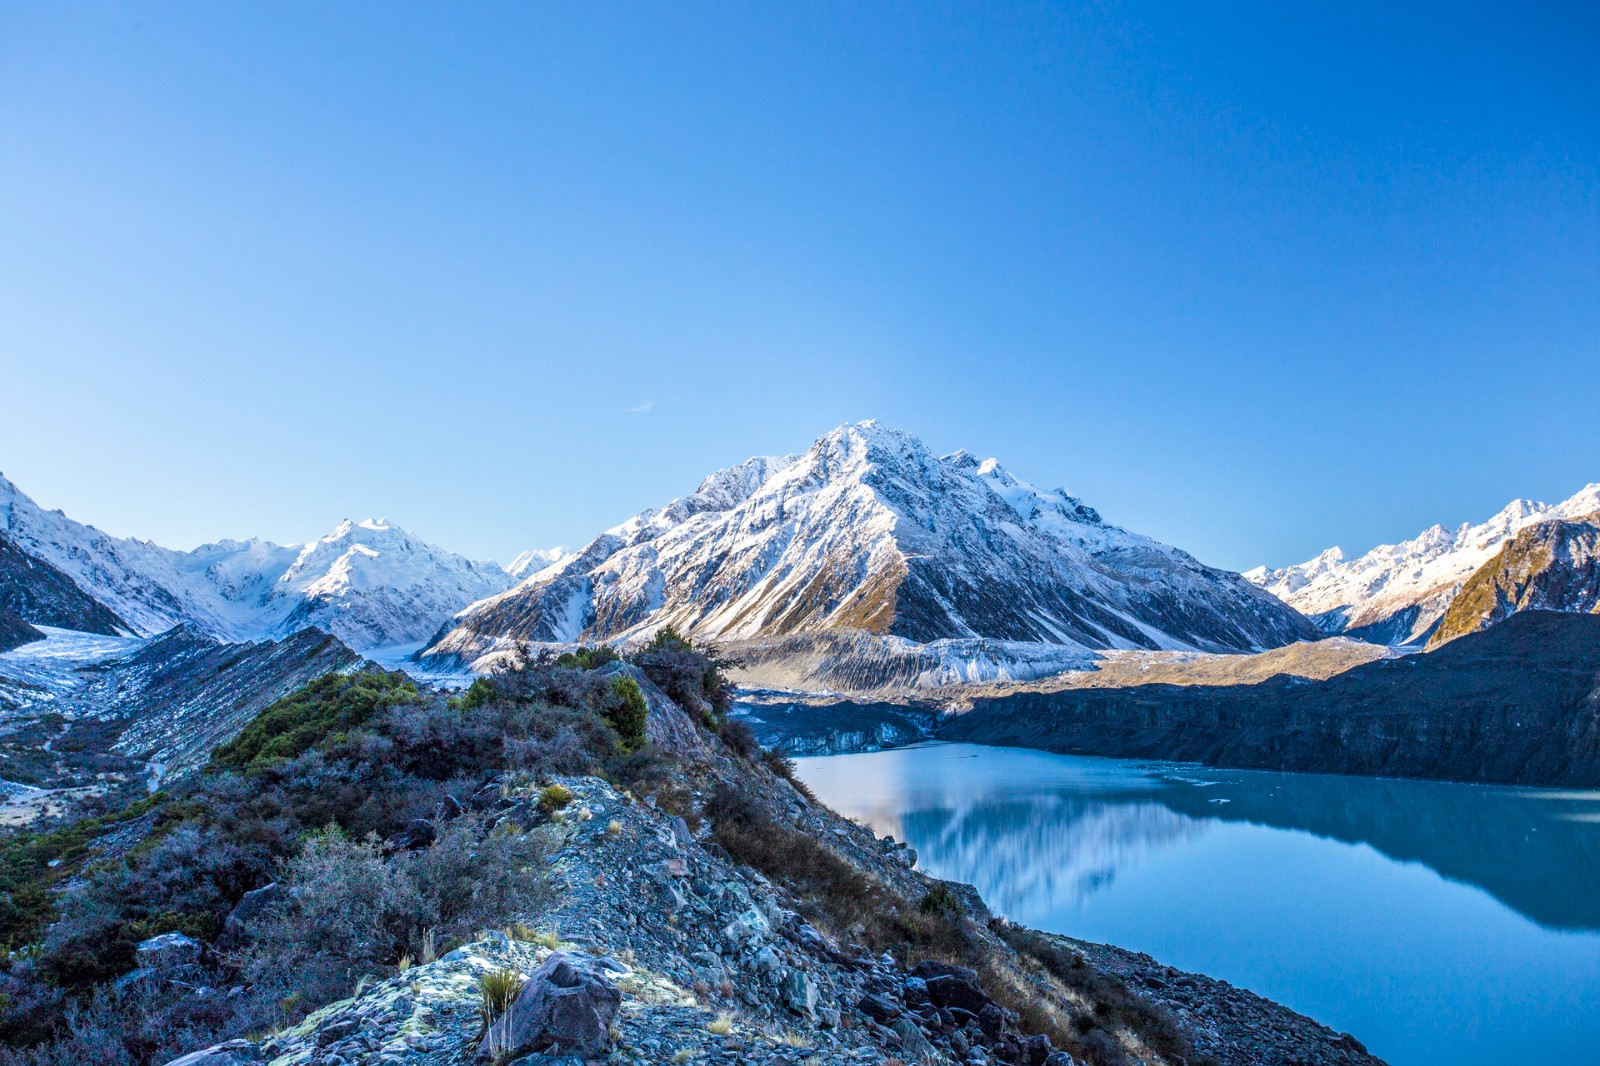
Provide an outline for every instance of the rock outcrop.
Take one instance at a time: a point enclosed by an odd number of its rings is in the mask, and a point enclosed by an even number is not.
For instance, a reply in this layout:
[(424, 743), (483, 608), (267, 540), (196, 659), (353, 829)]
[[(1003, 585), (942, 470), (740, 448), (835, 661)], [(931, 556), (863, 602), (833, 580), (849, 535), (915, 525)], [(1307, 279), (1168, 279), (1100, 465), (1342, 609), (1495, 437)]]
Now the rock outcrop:
[(1520, 611), (1539, 610), (1581, 613), (1600, 613), (1600, 513), (1576, 520), (1543, 522), (1520, 531), (1466, 581), (1453, 600), (1427, 644), (1430, 650), (1460, 636), (1487, 628)]

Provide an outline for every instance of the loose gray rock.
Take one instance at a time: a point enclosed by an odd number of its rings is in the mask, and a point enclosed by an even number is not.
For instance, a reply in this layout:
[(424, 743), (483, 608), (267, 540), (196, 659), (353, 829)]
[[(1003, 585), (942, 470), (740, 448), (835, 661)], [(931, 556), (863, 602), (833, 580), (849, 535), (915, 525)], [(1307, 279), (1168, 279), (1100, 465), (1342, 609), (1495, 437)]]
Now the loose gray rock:
[(173, 969), (199, 964), (205, 948), (199, 942), (179, 932), (170, 932), (142, 941), (134, 948), (138, 967), (159, 970)]
[(167, 1066), (242, 1066), (262, 1062), (262, 1057), (256, 1045), (247, 1040), (236, 1039), (185, 1055), (168, 1063)]
[(780, 987), (780, 992), (784, 1005), (796, 1013), (814, 1020), (818, 996), (815, 982), (805, 973), (797, 969), (789, 969), (783, 976)]
[(938, 1053), (922, 1032), (909, 1018), (899, 1017), (887, 1026), (899, 1039), (901, 1048), (910, 1059), (921, 1062), (931, 1062), (938, 1061)]

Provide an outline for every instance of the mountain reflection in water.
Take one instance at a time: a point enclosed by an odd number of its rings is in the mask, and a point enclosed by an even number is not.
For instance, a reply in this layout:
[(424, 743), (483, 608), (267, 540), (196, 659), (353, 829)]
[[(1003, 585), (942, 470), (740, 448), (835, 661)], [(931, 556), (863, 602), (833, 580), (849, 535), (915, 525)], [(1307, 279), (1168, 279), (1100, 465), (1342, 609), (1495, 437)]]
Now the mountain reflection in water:
[(881, 752), (797, 760), (801, 776), (829, 806), (911, 844), (928, 874), (975, 885), (994, 910), (1026, 925), (1149, 952), (1169, 964), (1227, 979), (1356, 1035), (1394, 1066), (1600, 1062), (1600, 794), (1403, 780), (1221, 770), (958, 744), (934, 744)]
[[(1303, 832), (1351, 844), (1366, 844), (1395, 861), (1422, 863), (1447, 879), (1478, 887), (1543, 927), (1600, 931), (1600, 793), (1466, 785), (1441, 782), (1223, 770), (958, 745), (928, 745), (873, 754), (800, 760), (804, 777), (832, 807), (916, 846), (926, 867), (977, 886), (995, 910), (1014, 915), (1079, 902), (1113, 882), (1118, 872), (1206, 832), (1209, 823), (1241, 822)], [(907, 776), (895, 756), (923, 759), (944, 754), (945, 773)], [(879, 760), (872, 774), (863, 774), (853, 759)]]

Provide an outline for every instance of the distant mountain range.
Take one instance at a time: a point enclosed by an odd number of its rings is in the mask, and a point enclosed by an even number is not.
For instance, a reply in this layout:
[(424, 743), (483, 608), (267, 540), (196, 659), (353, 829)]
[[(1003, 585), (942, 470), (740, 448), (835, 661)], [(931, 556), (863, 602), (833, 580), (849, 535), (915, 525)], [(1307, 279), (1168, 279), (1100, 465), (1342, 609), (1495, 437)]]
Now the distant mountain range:
[[(1600, 509), (1600, 483), (1557, 505), (1517, 501), (1483, 524), (1431, 528), (1416, 538), (1348, 559), (1337, 547), (1299, 566), (1237, 574), (1205, 566), (1181, 550), (1106, 522), (1095, 509), (1061, 489), (1041, 489), (966, 451), (940, 457), (910, 434), (871, 421), (841, 425), (798, 455), (753, 458), (707, 477), (693, 493), (606, 530), (578, 550), (525, 551), (509, 567), (469, 559), (427, 543), (384, 520), (344, 521), (325, 537), (298, 545), (226, 540), (184, 552), (113, 536), (42, 507), (0, 476), (0, 643), (38, 640), (38, 625), (95, 633), (153, 636), (180, 624), (221, 642), (280, 640), (311, 626), (323, 629), (359, 652), (418, 653), (427, 669), (483, 669), (542, 644), (639, 639), (666, 625), (743, 650), (751, 683), (792, 686), (825, 676), (854, 691), (1039, 677), (1077, 666), (1105, 649), (1249, 653), (1336, 633), (1385, 644), (1421, 643), (1452, 613), (1448, 636), (1482, 627), (1525, 607), (1581, 612), (1595, 609), (1592, 539), (1577, 530), (1531, 533), (1542, 524), (1590, 521)], [(1475, 583), (1472, 575), (1496, 559), (1498, 570)]]
[[(1325, 634), (1343, 634), (1377, 643), (1410, 644), (1426, 642), (1467, 580), (1522, 530), (1545, 521), (1581, 519), (1600, 511), (1600, 483), (1595, 483), (1557, 505), (1518, 499), (1479, 525), (1465, 524), (1453, 531), (1436, 524), (1412, 540), (1381, 546), (1352, 559), (1337, 546), (1302, 564), (1273, 570), (1261, 566), (1243, 575), (1313, 620)], [(1540, 605), (1559, 610), (1585, 609), (1551, 603)]]
[(686, 633), (729, 641), (855, 631), (910, 643), (980, 639), (1078, 649), (1134, 648), (1230, 651), (1263, 649), (1319, 635), (1301, 615), (1232, 573), (1204, 566), (1182, 551), (1107, 523), (1095, 510), (1062, 490), (1041, 490), (1012, 475), (992, 459), (981, 461), (962, 451), (941, 458), (913, 435), (871, 421), (840, 426), (797, 456), (754, 458), (708, 477), (694, 493), (607, 530), (568, 558), (467, 609), (444, 626), (424, 653), (425, 660), (483, 665), (530, 643), (629, 639), (669, 624)]
[(421, 642), (466, 604), (509, 588), (523, 574), (560, 557), (560, 552), (523, 554), (516, 573), (490, 562), (473, 561), (428, 544), (384, 520), (344, 521), (328, 535), (304, 545), (278, 545), (263, 540), (223, 541), (182, 553), (145, 541), (113, 537), (55, 511), (45, 511), (9, 481), (0, 476), (0, 605), (30, 621), (91, 632), (153, 635), (182, 624), (226, 642), (284, 637), (309, 626), (321, 627), (359, 650)]

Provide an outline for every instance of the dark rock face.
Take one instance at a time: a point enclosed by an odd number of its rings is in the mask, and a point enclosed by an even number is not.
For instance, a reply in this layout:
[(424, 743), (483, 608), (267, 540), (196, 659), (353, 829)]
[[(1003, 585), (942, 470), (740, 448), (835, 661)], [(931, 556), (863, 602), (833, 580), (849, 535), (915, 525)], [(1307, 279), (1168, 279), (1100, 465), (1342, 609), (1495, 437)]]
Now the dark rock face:
[(437, 833), (432, 823), (426, 819), (413, 819), (405, 828), (390, 836), (384, 843), (384, 852), (415, 851), (430, 847), (437, 839)]
[(608, 1043), (610, 1026), (621, 1003), (621, 993), (600, 971), (577, 956), (557, 951), (530, 977), (504, 1016), (489, 1027), (478, 1050), (480, 1060), (498, 1060), (532, 1052), (593, 1056)]
[(1580, 613), (1600, 613), (1600, 514), (1580, 520), (1544, 522), (1521, 531), (1461, 587), (1428, 642), (1430, 650), (1463, 635), (1484, 630), (1521, 611), (1533, 609)]
[(940, 716), (936, 709), (881, 702), (819, 701), (797, 701), (743, 702), (736, 704), (736, 714), (752, 728), (762, 746), (793, 756), (826, 755), (902, 746), (930, 739)]
[(1196, 761), (1233, 767), (1577, 787), (1600, 787), (1600, 617), (1527, 610), (1484, 632), (1467, 635), (1432, 653), (1370, 663), (1321, 682), (1282, 678), (1253, 685), (1200, 687), (1161, 685), (1019, 694), (975, 701), (973, 711), (946, 721), (940, 739), (1033, 747), (1068, 753)]
[[(116, 615), (83, 590), (63, 571), (23, 550), (4, 535), (0, 535), (0, 613), (8, 612), (27, 622), (111, 636), (131, 630)], [(1, 640), (0, 650), (5, 650)]]
[(44, 635), (20, 617), (0, 606), (0, 652), (8, 651), (31, 642), (44, 639)]

